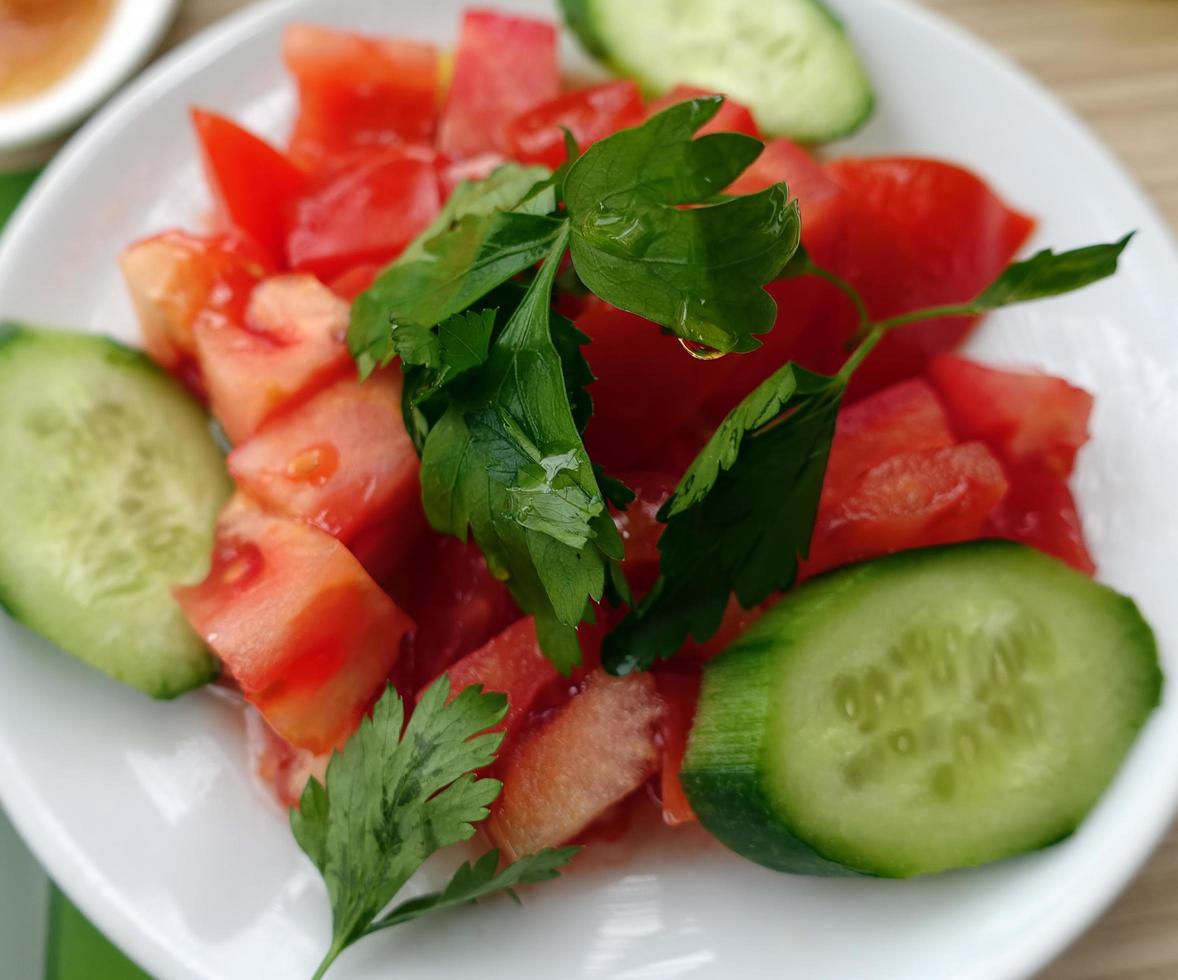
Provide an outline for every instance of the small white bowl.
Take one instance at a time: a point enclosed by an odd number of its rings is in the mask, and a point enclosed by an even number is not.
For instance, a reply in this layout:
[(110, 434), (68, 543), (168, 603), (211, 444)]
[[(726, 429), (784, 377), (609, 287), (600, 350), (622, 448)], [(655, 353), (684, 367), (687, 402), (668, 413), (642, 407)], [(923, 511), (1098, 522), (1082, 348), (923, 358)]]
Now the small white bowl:
[(22, 155), (74, 127), (138, 68), (160, 41), (175, 15), (180, 0), (116, 0), (108, 22), (95, 45), (70, 73), (44, 92), (32, 98), (0, 107), (0, 158)]

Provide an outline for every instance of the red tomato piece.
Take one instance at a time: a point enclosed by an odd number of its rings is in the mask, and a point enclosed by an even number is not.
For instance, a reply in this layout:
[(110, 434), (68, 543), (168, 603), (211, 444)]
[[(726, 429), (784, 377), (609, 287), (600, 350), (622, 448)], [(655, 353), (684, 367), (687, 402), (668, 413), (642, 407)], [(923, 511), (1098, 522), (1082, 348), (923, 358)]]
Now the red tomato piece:
[(228, 458), (229, 470), (240, 488), (272, 512), (311, 523), (348, 544), (359, 530), (417, 509), (419, 460), (404, 426), (401, 409), (401, 380), (399, 370), (389, 369), (362, 382), (350, 378), (338, 382), (263, 426), (257, 433), (235, 448)]
[(527, 110), (556, 98), (560, 90), (556, 27), (549, 22), (478, 9), (465, 11), (455, 56), (453, 74), (439, 129), (439, 149), (455, 158), (473, 157), (486, 152), (507, 153), (505, 130), (508, 123)]
[(268, 258), (254, 245), (236, 236), (198, 237), (175, 229), (130, 245), (118, 259), (142, 329), (145, 349), (165, 369), (180, 370), (187, 362), (195, 365), (196, 347), (193, 329), (198, 317), (205, 316), (243, 323), (246, 306), (254, 287), (271, 271)]
[(496, 169), (508, 161), (505, 155), (495, 152), (488, 152), (473, 157), (445, 162), (441, 167), (439, 175), (443, 199), (447, 199), (458, 184), (464, 181), (478, 181), (486, 178)]
[(846, 496), (866, 473), (893, 456), (907, 452), (947, 448), (956, 442), (944, 409), (930, 385), (924, 379), (912, 379), (886, 388), (844, 409), (839, 414), (823, 487), (823, 502), (829, 507)]
[(299, 110), (290, 140), (291, 156), (314, 168), (358, 150), (372, 150), (403, 142), (432, 143), (436, 131), (440, 82), (440, 57), (435, 45), (404, 39), (370, 37), (308, 24), (288, 26), (283, 40), (283, 57), (298, 86)]
[(717, 632), (708, 640), (701, 644), (690, 638), (676, 655), (677, 658), (699, 662), (705, 662), (722, 653), (778, 601), (781, 595), (773, 595), (759, 606), (745, 610), (734, 596), (730, 598)]
[(1022, 542), (1060, 559), (1079, 571), (1089, 575), (1095, 574), (1096, 566), (1087, 548), (1080, 517), (1074, 499), (1066, 481), (1056, 474), (1034, 467), (1007, 467), (1010, 491), (991, 515), (987, 530), (995, 536)]
[(1077, 452), (1088, 441), (1088, 424), (1093, 405), (1093, 395), (1059, 378), (1039, 373), (1000, 371), (957, 356), (944, 354), (931, 359), (928, 374), (942, 397), (960, 438), (984, 440), (1005, 462), (1015, 466), (1037, 468), (1061, 478), (1071, 474)]
[(318, 176), (295, 203), (285, 249), (291, 268), (312, 272), (327, 281), (360, 264), (384, 265), (394, 259), (433, 219), (441, 207), (441, 195), (435, 161), (424, 153), (393, 149), (372, 156), (351, 167)]
[(688, 738), (694, 719), (700, 691), (700, 674), (666, 671), (658, 672), (656, 679), (658, 691), (666, 707), (662, 721), (662, 765), (660, 793), (664, 823), (671, 826), (697, 822), (697, 818), (692, 809), (680, 782), (679, 777), (687, 747)]
[(197, 109), (191, 114), (200, 143), (206, 177), (221, 216), (227, 223), (252, 239), (277, 261), (283, 254), (287, 213), (306, 183), (306, 174), (282, 153), (227, 118)]
[(233, 443), (243, 442), (268, 419), (345, 374), (351, 363), (345, 343), (350, 307), (310, 275), (285, 275), (266, 280), (253, 291), (242, 326), (225, 320), (199, 319), (194, 328), (196, 349), (209, 394), (211, 410)]
[[(905, 158), (844, 159), (827, 165), (828, 175), (844, 190), (850, 213), (839, 254), (827, 255), (814, 249), (815, 260), (848, 279), (860, 291), (873, 317), (879, 319), (930, 306), (968, 301), (978, 295), (1007, 265), (1030, 234), (1034, 222), (1006, 205), (979, 177), (959, 167), (933, 160)], [(930, 355), (957, 347), (973, 328), (976, 319), (956, 317), (924, 322), (894, 329), (857, 373), (852, 390), (858, 396), (922, 372)], [(841, 330), (848, 333), (855, 327), (853, 316), (842, 322)]]
[(371, 263), (365, 263), (352, 268), (330, 281), (329, 288), (339, 297), (350, 303), (354, 302), (359, 295), (370, 287), (381, 270), (381, 266)]
[(677, 485), (677, 479), (666, 473), (650, 471), (637, 471), (623, 474), (619, 477), (636, 495), (627, 508), (614, 514), (614, 522), (625, 546), (625, 557), (622, 567), (635, 593), (640, 596), (652, 586), (658, 574), (660, 561), (659, 540), (666, 525), (658, 521), (657, 514)]
[(398, 689), (416, 692), (468, 653), (476, 650), (521, 616), (505, 584), (492, 576), (477, 545), (426, 530), (414, 550), (412, 563), (406, 560), (386, 582), (390, 594), (415, 620), (417, 627), (398, 668)]
[(345, 547), (333, 538), (308, 524), (266, 514), (239, 495), (228, 505), (219, 522), (210, 572), (201, 584), (175, 589), (176, 598), (190, 623), (216, 653), (250, 700), (279, 734), (294, 745), (319, 754), (339, 745), (354, 731), (361, 717), (381, 692), (400, 650), (401, 638), (413, 628), (413, 623), (374, 582)]
[[(742, 133), (759, 138), (760, 133), (754, 118), (749, 109), (741, 103), (726, 97), (720, 109), (712, 119), (697, 131), (697, 136), (720, 132), (733, 132)], [(687, 85), (679, 85), (663, 96), (651, 102), (647, 110), (648, 117), (687, 100), (716, 94), (705, 89)]]
[(262, 781), (273, 786), (279, 801), (284, 807), (297, 806), (308, 781), (313, 777), (323, 783), (332, 753), (317, 754), (294, 746), (280, 737), (256, 711), (248, 710), (245, 717), (247, 742), (254, 770)]
[(619, 130), (640, 124), (646, 116), (638, 86), (631, 81), (618, 81), (591, 86), (566, 93), (521, 114), (506, 124), (505, 143), (508, 155), (521, 162), (543, 164), (554, 169), (566, 160), (564, 128), (572, 132), (581, 150)]
[(968, 443), (947, 448), (915, 451), (894, 456), (867, 472), (841, 500), (820, 505), (805, 575), (857, 561), (914, 548), (981, 538), (987, 519), (1007, 491), (1007, 482), (1000, 464), (982, 443)]
[(617, 679), (596, 671), (583, 692), (569, 702), (554, 717), (524, 740), (497, 768), (504, 787), (488, 821), (488, 833), (510, 861), (543, 848), (567, 843), (656, 774), (662, 757), (657, 737), (665, 708), (650, 674), (636, 674)]
[(534, 618), (527, 617), (517, 621), (478, 649), (459, 660), (446, 671), (454, 695), (468, 686), (479, 684), (488, 692), (499, 692), (508, 696), (508, 713), (497, 728), (513, 734), (525, 722), (534, 702), (544, 689), (560, 681), (561, 675), (541, 650), (537, 641)]

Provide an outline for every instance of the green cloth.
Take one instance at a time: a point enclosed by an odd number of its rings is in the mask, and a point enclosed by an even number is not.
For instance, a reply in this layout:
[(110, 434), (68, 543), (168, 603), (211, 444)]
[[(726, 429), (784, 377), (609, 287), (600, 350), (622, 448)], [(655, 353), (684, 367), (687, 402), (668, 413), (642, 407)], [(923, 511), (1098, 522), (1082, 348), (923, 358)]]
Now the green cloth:
[[(45, 980), (152, 980), (149, 976), (124, 957), (69, 901), (57, 888), (52, 887), (49, 904), (47, 944), (45, 962)], [(0, 173), (0, 230), (4, 226), (24, 195), (35, 181), (38, 171), (10, 174)], [(0, 976), (3, 975), (3, 951), (0, 951)]]

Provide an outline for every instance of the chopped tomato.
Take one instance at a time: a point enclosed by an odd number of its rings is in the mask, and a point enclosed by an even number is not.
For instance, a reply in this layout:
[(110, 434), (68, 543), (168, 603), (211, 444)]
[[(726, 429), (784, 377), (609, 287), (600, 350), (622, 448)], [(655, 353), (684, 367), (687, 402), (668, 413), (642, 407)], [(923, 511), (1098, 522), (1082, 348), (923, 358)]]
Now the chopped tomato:
[(671, 826), (695, 822), (697, 818), (688, 801), (679, 778), (700, 693), (700, 675), (694, 672), (688, 673), (665, 670), (659, 672), (656, 677), (658, 691), (666, 707), (661, 726), (662, 738), (662, 767), (660, 793), (664, 822)]
[(526, 617), (515, 622), (478, 649), (459, 660), (446, 671), (453, 693), (478, 683), (487, 691), (504, 693), (508, 699), (508, 712), (498, 728), (513, 734), (526, 720), (534, 702), (544, 689), (560, 681), (561, 675), (541, 650), (537, 640), (534, 618)]
[(1089, 575), (1095, 574), (1096, 567), (1086, 545), (1082, 525), (1074, 499), (1066, 481), (1054, 473), (1035, 467), (1007, 467), (1010, 491), (991, 515), (987, 529), (994, 536), (1022, 542), (1060, 559), (1079, 571)]
[(264, 426), (229, 455), (228, 467), (239, 487), (272, 512), (309, 522), (348, 544), (359, 530), (392, 519), (401, 511), (413, 514), (417, 511), (419, 460), (402, 420), (400, 371), (393, 367), (362, 382), (351, 378), (339, 381)]
[(922, 379), (912, 379), (886, 388), (842, 410), (839, 414), (823, 487), (823, 500), (827, 507), (842, 499), (868, 471), (893, 456), (908, 452), (947, 448), (956, 442), (944, 409), (928, 382)]
[(298, 86), (299, 110), (290, 140), (291, 156), (305, 164), (319, 167), (338, 156), (400, 143), (432, 143), (436, 129), (440, 83), (440, 59), (435, 45), (403, 39), (369, 37), (307, 24), (288, 26), (283, 42), (283, 57)]
[[(933, 160), (906, 158), (844, 159), (827, 165), (827, 173), (844, 190), (849, 213), (844, 239), (836, 255), (814, 250), (816, 260), (849, 280), (861, 293), (873, 318), (879, 319), (930, 306), (968, 301), (978, 295), (1006, 266), (1030, 234), (1034, 222), (1006, 205), (979, 177), (959, 167)], [(859, 395), (921, 373), (930, 355), (957, 347), (975, 326), (975, 318), (956, 317), (924, 322), (892, 330), (855, 376), (852, 391)], [(855, 317), (846, 305), (837, 331), (844, 340), (854, 331)]]
[(351, 364), (345, 342), (350, 307), (310, 275), (286, 275), (265, 280), (253, 292), (242, 324), (211, 318), (198, 319), (194, 331), (197, 354), (208, 391), (211, 409), (233, 444), (243, 442), (267, 420), (345, 374)]
[(635, 593), (642, 596), (652, 585), (658, 574), (660, 559), (658, 543), (665, 525), (658, 521), (657, 514), (677, 485), (677, 479), (668, 473), (651, 471), (636, 471), (623, 474), (619, 477), (636, 495), (625, 510), (614, 513), (614, 522), (624, 543), (625, 557), (622, 567)]
[[(726, 97), (717, 114), (697, 131), (697, 135), (706, 135), (719, 132), (738, 132), (759, 138), (760, 133), (752, 113), (745, 105)], [(648, 117), (662, 111), (671, 106), (691, 99), (716, 94), (704, 89), (687, 85), (678, 85), (666, 95), (652, 101), (647, 110)]]
[(120, 256), (120, 265), (140, 323), (147, 352), (164, 368), (178, 371), (190, 363), (195, 366), (196, 344), (193, 329), (197, 318), (205, 315), (235, 323), (244, 323), (246, 305), (255, 286), (270, 271), (269, 260), (257, 247), (237, 236), (198, 237), (181, 231), (168, 231), (131, 245)]
[(440, 170), (439, 177), (441, 184), (443, 199), (448, 198), (458, 184), (467, 181), (478, 181), (486, 178), (496, 169), (507, 162), (507, 157), (497, 152), (489, 152), (472, 157), (444, 162)]
[(507, 153), (506, 126), (513, 119), (531, 108), (556, 98), (560, 90), (556, 27), (549, 22), (483, 10), (467, 10), (464, 15), (454, 61), (453, 74), (439, 129), (439, 149), (454, 158), (466, 158), (489, 152)]
[(996, 370), (958, 356), (944, 354), (931, 359), (928, 372), (945, 403), (960, 438), (979, 439), (987, 443), (1004, 461), (1014, 466), (1040, 469), (1059, 478), (1071, 474), (1078, 449), (1088, 441), (1088, 424), (1094, 397), (1062, 379), (1044, 374)]
[(652, 678), (644, 673), (615, 678), (596, 671), (589, 680), (586, 689), (526, 739), (497, 766), (504, 787), (488, 822), (489, 834), (509, 860), (570, 841), (656, 774), (662, 757), (657, 737), (665, 709)]
[(364, 263), (348, 270), (330, 281), (329, 288), (338, 296), (351, 304), (359, 295), (370, 287), (381, 270), (381, 266), (371, 263)]
[(264, 782), (273, 786), (279, 801), (284, 807), (297, 806), (308, 781), (313, 777), (323, 783), (331, 756), (330, 752), (317, 754), (294, 746), (279, 736), (256, 711), (247, 710), (246, 717), (247, 741), (254, 770)]
[(468, 653), (476, 650), (521, 616), (505, 584), (492, 576), (478, 547), (471, 543), (427, 530), (415, 549), (412, 563), (407, 561), (386, 582), (390, 595), (416, 620), (417, 629), (398, 668), (398, 688), (405, 691), (417, 691)]
[(176, 598), (191, 625), (206, 641), (273, 728), (291, 744), (318, 754), (341, 744), (355, 729), (362, 715), (379, 695), (397, 658), (403, 636), (413, 628), (413, 623), (378, 586), (340, 542), (306, 523), (268, 515), (239, 495), (228, 505), (219, 522), (210, 572), (202, 584), (175, 589)]
[(690, 638), (676, 656), (680, 658), (693, 660), (697, 662), (709, 660), (723, 652), (762, 616), (781, 596), (776, 594), (752, 609), (744, 609), (735, 597), (730, 598), (717, 632), (709, 639), (701, 644)]
[(621, 129), (637, 125), (644, 120), (644, 107), (638, 87), (631, 81), (617, 81), (574, 90), (526, 111), (509, 122), (505, 131), (506, 152), (517, 161), (543, 164), (555, 169), (566, 160), (565, 129), (571, 132), (581, 150)]
[(202, 110), (193, 110), (192, 117), (200, 141), (206, 177), (221, 215), (227, 223), (252, 239), (277, 262), (283, 257), (287, 213), (306, 182), (305, 172), (272, 146), (228, 119)]
[(394, 148), (372, 156), (348, 168), (316, 177), (295, 203), (285, 250), (290, 264), (294, 269), (310, 271), (327, 281), (360, 264), (384, 265), (393, 259), (434, 219), (442, 203), (436, 165), (430, 154)]
[(857, 561), (914, 548), (965, 541), (981, 537), (988, 517), (1007, 491), (1007, 482), (999, 462), (982, 443), (968, 443), (947, 448), (922, 450), (893, 456), (864, 474), (840, 500), (828, 502), (824, 493), (804, 574), (810, 574)]

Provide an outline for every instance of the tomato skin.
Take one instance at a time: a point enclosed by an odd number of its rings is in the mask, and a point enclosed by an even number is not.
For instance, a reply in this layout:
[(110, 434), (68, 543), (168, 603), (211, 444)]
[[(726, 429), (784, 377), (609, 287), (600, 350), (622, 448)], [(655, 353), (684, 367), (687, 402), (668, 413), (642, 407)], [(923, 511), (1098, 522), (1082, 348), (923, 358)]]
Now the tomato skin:
[(142, 329), (144, 344), (150, 356), (165, 369), (178, 371), (191, 364), (195, 370), (196, 352), (194, 324), (202, 316), (242, 323), (249, 297), (256, 285), (272, 271), (269, 258), (254, 244), (234, 235), (200, 237), (174, 229), (130, 245), (118, 259)]
[(802, 573), (807, 576), (839, 566), (908, 549), (965, 541), (981, 537), (988, 517), (1009, 488), (1000, 463), (982, 443), (967, 443), (946, 448), (921, 450), (894, 455), (864, 474), (839, 501), (821, 501), (809, 558)]
[[(925, 307), (971, 300), (998, 276), (1029, 236), (1034, 222), (1006, 205), (979, 177), (963, 169), (934, 159), (900, 158), (842, 159), (826, 165), (827, 174), (844, 190), (849, 214), (840, 254), (814, 253), (817, 261), (848, 279), (862, 295), (873, 318), (880, 319)], [(922, 372), (930, 355), (957, 347), (972, 330), (977, 318), (955, 317), (923, 322), (893, 329), (857, 373), (852, 385), (853, 398)], [(846, 338), (854, 328), (854, 317), (847, 310), (839, 328)]]
[(384, 265), (393, 260), (432, 221), (441, 206), (441, 195), (435, 160), (428, 154), (395, 149), (370, 156), (346, 169), (325, 173), (315, 178), (294, 204), (285, 250), (291, 267), (329, 280), (360, 264)]
[(278, 412), (291, 407), (351, 369), (351, 360), (345, 344), (350, 308), (313, 277), (295, 274), (266, 279), (252, 293), (242, 325), (222, 319), (199, 318), (193, 329), (198, 358), (208, 391), (211, 409), (233, 444), (241, 443)]
[(659, 694), (666, 706), (661, 725), (662, 741), (662, 768), (660, 786), (663, 820), (669, 827), (698, 822), (682, 787), (679, 777), (686, 751), (689, 734), (694, 720), (700, 692), (701, 678), (699, 673), (664, 670), (656, 673), (656, 682)]
[[(726, 97), (717, 114), (696, 132), (697, 136), (707, 135), (720, 132), (736, 132), (759, 138), (760, 133), (752, 113), (745, 105)], [(647, 110), (647, 117), (652, 116), (672, 106), (690, 99), (709, 96), (716, 94), (705, 89), (687, 85), (678, 85), (667, 94), (651, 102)]]
[(218, 524), (213, 559), (208, 577), (201, 584), (175, 589), (176, 600), (195, 630), (204, 638), (276, 732), (294, 745), (319, 754), (343, 743), (381, 691), (400, 650), (401, 640), (414, 624), (372, 580), (342, 544), (306, 523), (268, 515), (239, 494), (225, 509)]
[(1077, 451), (1088, 441), (1088, 426), (1094, 400), (1091, 394), (1061, 379), (1038, 373), (1002, 371), (957, 356), (944, 354), (930, 360), (929, 375), (945, 403), (960, 438), (984, 440), (1007, 464), (1022, 468), (1035, 468), (1064, 479), (1073, 471)]
[[(548, 687), (560, 682), (561, 675), (541, 650), (537, 640), (534, 618), (528, 617), (518, 620), (477, 649), (463, 657), (446, 671), (453, 695), (472, 685), (482, 685), (485, 691), (504, 693), (508, 700), (508, 712), (496, 729), (512, 735), (523, 725), (538, 696)], [(424, 688), (418, 695), (418, 701), (424, 692)]]
[(435, 45), (404, 39), (370, 37), (308, 24), (288, 26), (283, 39), (283, 57), (298, 86), (299, 109), (290, 140), (291, 156), (313, 169), (331, 165), (332, 158), (402, 143), (432, 143), (436, 132), (440, 78), (440, 57)]
[(597, 141), (619, 130), (640, 124), (645, 114), (641, 95), (636, 84), (629, 81), (618, 81), (591, 86), (566, 93), (521, 114), (507, 124), (504, 139), (508, 155), (520, 162), (543, 164), (554, 169), (567, 160), (563, 127), (573, 134), (582, 152)]
[(401, 418), (401, 374), (393, 367), (362, 382), (352, 378), (341, 380), (263, 426), (257, 433), (234, 449), (228, 459), (228, 467), (238, 486), (273, 513), (306, 521), (348, 544), (360, 530), (395, 518), (399, 512), (414, 512), (417, 507), (419, 460)]
[(192, 118), (200, 143), (206, 177), (219, 211), (227, 223), (252, 239), (276, 262), (282, 257), (287, 211), (306, 183), (306, 174), (281, 152), (227, 118), (203, 110), (193, 109)]
[(556, 98), (560, 90), (556, 27), (549, 22), (478, 9), (464, 12), (450, 86), (439, 128), (438, 145), (442, 152), (459, 160), (488, 152), (507, 153), (506, 126), (513, 118), (538, 105)]
[(1097, 569), (1085, 542), (1081, 520), (1074, 499), (1066, 481), (1054, 473), (1035, 467), (1006, 467), (1011, 490), (990, 516), (986, 531), (994, 536), (1022, 542), (1058, 558), (1084, 574), (1094, 575)]
[(643, 784), (658, 771), (662, 756), (657, 737), (665, 708), (650, 674), (634, 674), (619, 679), (595, 671), (583, 691), (527, 737), (496, 768), (504, 786), (486, 826), (489, 834), (508, 860), (572, 840)]
[(373, 263), (363, 263), (350, 269), (331, 280), (328, 284), (330, 289), (338, 296), (349, 303), (354, 302), (356, 298), (370, 287), (381, 270), (381, 266)]

